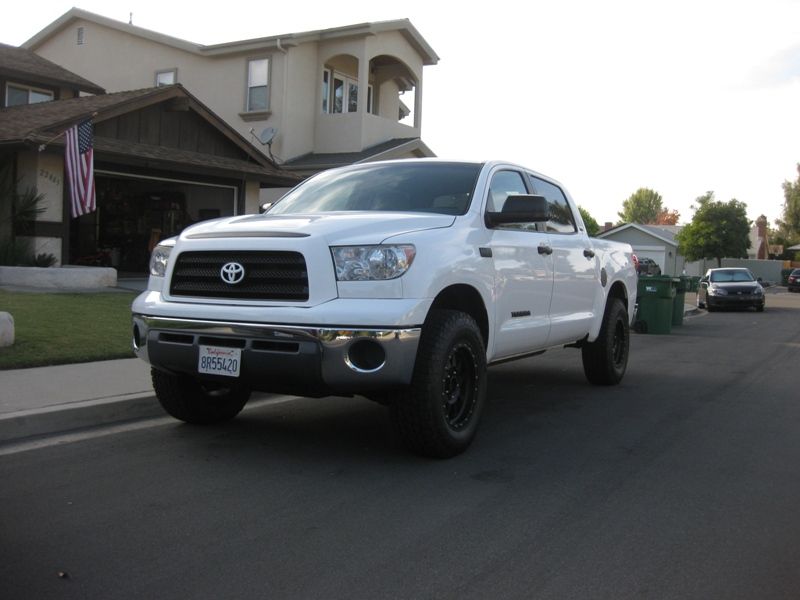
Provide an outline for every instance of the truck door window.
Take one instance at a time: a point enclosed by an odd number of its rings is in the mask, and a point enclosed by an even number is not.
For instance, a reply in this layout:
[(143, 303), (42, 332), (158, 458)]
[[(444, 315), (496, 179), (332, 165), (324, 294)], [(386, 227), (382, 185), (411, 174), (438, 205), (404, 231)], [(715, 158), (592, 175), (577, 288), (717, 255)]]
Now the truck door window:
[[(526, 187), (522, 175), (516, 171), (504, 170), (496, 172), (492, 175), (487, 202), (487, 211), (494, 212), (501, 212), (504, 204), (509, 195), (524, 195), (529, 193)], [(535, 223), (512, 223), (500, 225), (497, 228), (506, 229), (514, 229), (535, 230)]]
[(548, 201), (550, 217), (546, 224), (546, 230), (549, 232), (560, 233), (573, 233), (577, 230), (575, 220), (568, 202), (562, 190), (558, 187), (546, 181), (532, 175), (528, 176), (534, 189), (534, 193), (545, 197)]

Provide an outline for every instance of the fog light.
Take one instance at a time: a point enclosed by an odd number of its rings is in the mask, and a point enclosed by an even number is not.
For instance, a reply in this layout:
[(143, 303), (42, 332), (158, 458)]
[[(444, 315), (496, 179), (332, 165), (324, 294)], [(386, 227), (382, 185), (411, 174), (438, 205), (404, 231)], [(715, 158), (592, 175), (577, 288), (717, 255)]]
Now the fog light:
[(348, 351), (346, 361), (348, 365), (354, 370), (360, 372), (373, 372), (378, 370), (384, 366), (386, 359), (385, 351), (381, 345), (371, 340), (358, 340), (351, 345)]

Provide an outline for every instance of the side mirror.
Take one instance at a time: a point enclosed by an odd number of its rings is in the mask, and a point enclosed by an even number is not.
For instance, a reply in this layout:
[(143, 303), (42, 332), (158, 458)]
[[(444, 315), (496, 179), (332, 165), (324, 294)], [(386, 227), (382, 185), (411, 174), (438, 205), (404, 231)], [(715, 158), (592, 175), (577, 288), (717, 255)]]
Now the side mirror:
[(271, 207), (274, 203), (270, 202), (266, 203), (264, 203), (259, 206), (259, 214), (262, 214), (267, 212)]
[(549, 205), (545, 196), (535, 195), (509, 195), (506, 200), (500, 212), (487, 212), (485, 215), (485, 222), (487, 227), (491, 228), (500, 224), (528, 222), (545, 222), (549, 220)]

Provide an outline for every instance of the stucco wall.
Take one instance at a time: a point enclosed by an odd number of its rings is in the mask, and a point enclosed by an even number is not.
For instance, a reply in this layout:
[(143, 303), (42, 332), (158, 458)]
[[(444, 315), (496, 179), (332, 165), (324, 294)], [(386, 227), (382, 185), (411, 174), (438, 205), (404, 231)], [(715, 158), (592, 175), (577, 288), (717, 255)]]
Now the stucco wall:
[[(44, 198), (40, 205), (45, 208), (44, 212), (37, 216), (37, 221), (52, 222), (61, 222), (64, 217), (63, 202), (64, 185), (63, 178), (63, 154), (51, 152), (24, 151), (17, 154), (17, 174), (20, 180), (19, 187), (21, 191), (33, 185), (39, 194), (43, 194)], [(51, 254), (56, 257), (59, 265), (62, 260), (62, 247), (60, 238), (48, 237), (33, 237), (32, 241), (35, 254)]]

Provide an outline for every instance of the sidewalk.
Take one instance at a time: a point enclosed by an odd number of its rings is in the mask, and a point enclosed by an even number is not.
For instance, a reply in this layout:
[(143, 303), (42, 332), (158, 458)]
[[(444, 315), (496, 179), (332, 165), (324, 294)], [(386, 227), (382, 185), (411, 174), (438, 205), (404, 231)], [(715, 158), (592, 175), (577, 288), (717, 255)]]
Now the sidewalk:
[[(36, 436), (67, 432), (90, 427), (165, 415), (154, 395), (150, 379), (150, 366), (137, 358), (26, 369), (0, 371), (0, 445)], [(697, 310), (694, 305), (686, 304), (685, 315), (693, 314)]]
[(165, 415), (154, 396), (150, 380), (149, 364), (134, 358), (89, 363), (0, 371), (0, 444), (29, 437), (136, 419)]

